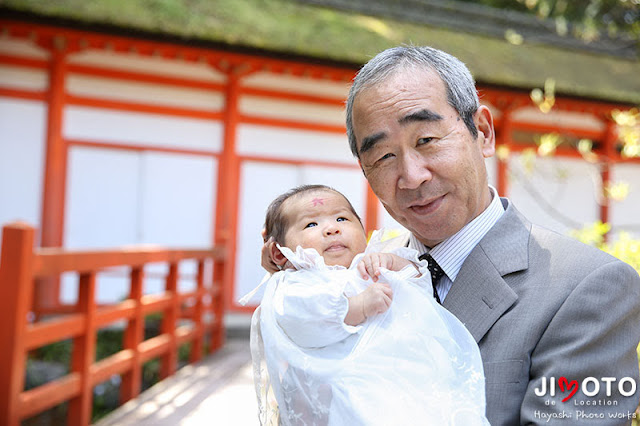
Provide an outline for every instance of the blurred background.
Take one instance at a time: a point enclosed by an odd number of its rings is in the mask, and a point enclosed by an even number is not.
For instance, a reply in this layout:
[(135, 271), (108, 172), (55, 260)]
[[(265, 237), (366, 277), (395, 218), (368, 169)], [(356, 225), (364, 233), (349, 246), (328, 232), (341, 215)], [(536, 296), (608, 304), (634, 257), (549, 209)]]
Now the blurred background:
[[(490, 182), (533, 222), (573, 236), (608, 251), (640, 269), (640, 0), (487, 0), (471, 1), (417, 0), (395, 1), (367, 0), (0, 0), (0, 224), (21, 220), (37, 228), (36, 246), (83, 250), (139, 245), (171, 247), (225, 247), (227, 254), (222, 280), (226, 324), (247, 329), (253, 307), (242, 307), (236, 301), (259, 283), (264, 273), (259, 262), (265, 208), (274, 197), (297, 184), (318, 183), (331, 185), (349, 197), (369, 230), (398, 226), (375, 199), (349, 150), (344, 128), (344, 104), (351, 80), (361, 65), (381, 50), (404, 43), (433, 46), (453, 54), (467, 64), (476, 79), (481, 101), (494, 112), (498, 146), (496, 156), (487, 160)], [(38, 305), (52, 310), (77, 303), (79, 274), (70, 271), (35, 296)], [(126, 267), (97, 275), (97, 302), (105, 305), (126, 299), (130, 289)], [(147, 264), (144, 293), (163, 293), (166, 264)], [(195, 274), (196, 263), (182, 262), (180, 274)], [(181, 291), (193, 289), (193, 280), (178, 280)]]

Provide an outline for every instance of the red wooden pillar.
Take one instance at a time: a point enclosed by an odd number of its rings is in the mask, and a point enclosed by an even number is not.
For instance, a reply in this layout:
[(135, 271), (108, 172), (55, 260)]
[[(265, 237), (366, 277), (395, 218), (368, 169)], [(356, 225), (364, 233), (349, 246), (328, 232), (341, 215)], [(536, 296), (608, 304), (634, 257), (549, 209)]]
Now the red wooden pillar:
[(120, 401), (122, 404), (135, 397), (141, 392), (142, 373), (139, 346), (144, 339), (144, 314), (142, 308), (143, 285), (144, 271), (143, 267), (138, 266), (131, 269), (131, 279), (129, 299), (133, 300), (135, 304), (134, 316), (129, 321), (124, 334), (123, 343), (124, 349), (133, 350), (132, 368), (123, 374), (120, 390)]
[(20, 425), (18, 397), (24, 386), (24, 373), (26, 366), (26, 353), (24, 349), (27, 318), (33, 295), (32, 265), (33, 259), (34, 229), (25, 224), (15, 223), (4, 226), (2, 234), (2, 252), (0, 258), (0, 313), (0, 341), (3, 345), (0, 355), (0, 425), (15, 426)]
[[(609, 118), (607, 118), (606, 127), (603, 140), (603, 160), (601, 164), (600, 175), (601, 173), (601, 186), (600, 190), (601, 196), (601, 201), (599, 205), (599, 218), (602, 223), (607, 223), (610, 218), (610, 200), (607, 192), (611, 179), (611, 163), (615, 153), (615, 144), (617, 140), (616, 123)], [(605, 241), (607, 236), (605, 234)]]
[[(497, 138), (496, 142), (497, 148), (501, 146), (505, 147), (507, 149), (511, 149), (511, 140), (512, 126), (511, 115), (512, 111), (509, 109), (504, 109), (502, 115), (499, 128), (497, 130)], [(501, 159), (498, 157), (496, 162), (497, 170), (497, 191), (500, 196), (507, 197), (509, 189), (509, 180), (508, 176), (509, 170), (509, 158)]]
[(197, 285), (197, 295), (193, 311), (193, 317), (192, 315), (193, 326), (196, 331), (196, 336), (192, 342), (189, 361), (191, 363), (197, 362), (202, 358), (203, 348), (203, 309), (204, 285), (205, 263), (204, 259), (198, 260), (196, 281)]
[(365, 224), (365, 230), (368, 236), (375, 230), (380, 227), (379, 223), (379, 203), (377, 197), (369, 185), (367, 183), (366, 188), (366, 199)]
[[(49, 70), (49, 88), (47, 97), (48, 105), (45, 166), (44, 171), (41, 222), (41, 247), (60, 247), (63, 243), (64, 213), (67, 155), (67, 149), (62, 134), (63, 119), (65, 98), (65, 79), (67, 64), (67, 56), (69, 51), (65, 45), (65, 39), (57, 36), (50, 47), (51, 55)], [(59, 280), (53, 279), (40, 280), (37, 284), (35, 308), (51, 308), (58, 305), (59, 295)]]
[[(215, 229), (215, 245), (223, 245), (229, 255), (222, 261), (214, 261), (214, 285), (221, 285), (224, 293), (224, 299), (214, 299), (213, 303), (223, 303), (228, 307), (232, 305), (234, 294), (234, 274), (237, 231), (238, 201), (240, 166), (236, 148), (237, 131), (240, 119), (239, 107), (240, 85), (242, 74), (238, 66), (232, 66), (227, 72), (227, 81), (225, 97), (223, 148), (218, 167), (216, 218)], [(214, 348), (223, 344), (224, 336), (224, 326), (219, 329), (215, 328), (212, 344)], [(215, 320), (222, 322), (222, 318), (218, 318), (224, 311), (221, 306), (214, 306)]]
[(95, 358), (95, 350), (97, 337), (95, 321), (96, 309), (95, 297), (96, 285), (96, 272), (82, 273), (79, 281), (78, 310), (84, 317), (84, 332), (79, 336), (74, 338), (71, 365), (72, 372), (80, 375), (80, 390), (78, 395), (70, 400), (67, 415), (67, 424), (71, 426), (85, 426), (91, 423), (93, 395), (93, 388), (90, 374)]
[(168, 351), (161, 357), (160, 378), (164, 379), (172, 375), (176, 372), (178, 363), (178, 345), (177, 341), (176, 328), (179, 315), (180, 305), (177, 283), (178, 277), (178, 265), (176, 261), (169, 264), (169, 270), (165, 280), (165, 292), (170, 296), (171, 300), (168, 308), (164, 310), (161, 328), (162, 335), (168, 335)]

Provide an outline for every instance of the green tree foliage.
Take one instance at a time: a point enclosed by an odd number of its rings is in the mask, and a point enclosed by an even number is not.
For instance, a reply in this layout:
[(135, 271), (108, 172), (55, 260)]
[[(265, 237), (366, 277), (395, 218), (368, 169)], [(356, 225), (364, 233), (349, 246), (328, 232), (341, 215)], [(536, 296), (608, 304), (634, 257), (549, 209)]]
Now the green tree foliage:
[(640, 0), (585, 0), (581, 1), (561, 0), (462, 0), (469, 2), (478, 3), (497, 8), (514, 10), (534, 14), (540, 18), (555, 20), (557, 32), (562, 35), (572, 34), (587, 41), (595, 40), (604, 36), (628, 38), (636, 41), (640, 40)]
[(605, 240), (605, 234), (606, 236), (612, 227), (608, 224), (600, 222), (596, 222), (579, 230), (572, 231), (571, 235), (584, 243), (594, 246), (612, 255), (629, 264), (633, 267), (640, 273), (640, 240), (632, 238), (629, 234), (620, 232), (613, 241), (609, 242)]

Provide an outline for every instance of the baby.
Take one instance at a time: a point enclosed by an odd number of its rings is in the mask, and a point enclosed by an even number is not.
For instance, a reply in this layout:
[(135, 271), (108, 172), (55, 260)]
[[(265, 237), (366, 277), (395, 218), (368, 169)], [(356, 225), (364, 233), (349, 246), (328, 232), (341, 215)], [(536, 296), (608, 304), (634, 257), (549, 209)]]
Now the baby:
[[(306, 249), (315, 249), (324, 260), (325, 265), (349, 268), (357, 254), (364, 252), (367, 245), (366, 234), (360, 218), (351, 204), (341, 193), (322, 185), (308, 185), (295, 188), (275, 199), (268, 208), (265, 222), (266, 236), (272, 238), (279, 245), (294, 249), (299, 246)], [(371, 316), (385, 312), (391, 304), (392, 292), (388, 284), (375, 282), (359, 294), (342, 300), (347, 309), (344, 319), (345, 324), (353, 326), (360, 324)], [(380, 268), (398, 271), (413, 263), (409, 260), (390, 253), (367, 253), (356, 266), (365, 281), (370, 275), (376, 282), (380, 274)], [(281, 269), (296, 269), (275, 243), (270, 254), (273, 262)]]
[[(426, 261), (419, 261), (417, 251), (398, 246), (392, 253), (381, 252), (391, 245), (376, 232), (367, 245), (364, 227), (351, 204), (341, 193), (322, 185), (308, 185), (295, 188), (275, 199), (268, 208), (265, 224), (266, 236), (273, 239), (269, 255), (281, 271), (274, 274), (265, 282), (264, 295), (252, 322), (252, 354), (262, 424), (270, 423), (267, 399), (271, 388), (277, 402), (280, 424), (351, 425), (429, 424), (485, 425), (484, 381), (479, 351), (475, 342), (463, 325), (451, 314), (434, 301)], [(264, 358), (272, 388), (263, 384), (261, 364)]]

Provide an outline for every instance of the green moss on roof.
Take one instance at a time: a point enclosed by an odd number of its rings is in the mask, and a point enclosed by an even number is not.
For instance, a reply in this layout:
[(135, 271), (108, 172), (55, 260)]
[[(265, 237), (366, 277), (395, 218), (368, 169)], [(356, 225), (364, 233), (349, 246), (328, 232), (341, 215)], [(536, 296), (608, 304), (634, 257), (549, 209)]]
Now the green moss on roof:
[(386, 19), (382, 19), (336, 10), (311, 6), (290, 0), (19, 0), (0, 0), (0, 5), (16, 10), (57, 18), (73, 19), (85, 23), (106, 24), (192, 40), (208, 41), (242, 47), (247, 47), (361, 65), (381, 50), (403, 43), (435, 46), (453, 54), (468, 64), (478, 82), (526, 89), (542, 86), (547, 76), (556, 79), (556, 89), (559, 93), (620, 102), (640, 103), (640, 62), (548, 46), (525, 43), (517, 46), (500, 39)]

